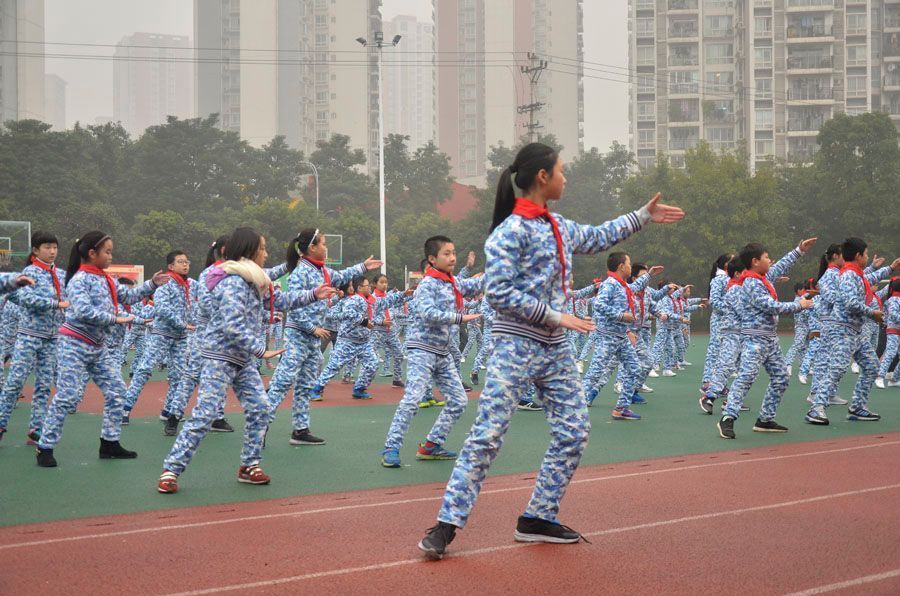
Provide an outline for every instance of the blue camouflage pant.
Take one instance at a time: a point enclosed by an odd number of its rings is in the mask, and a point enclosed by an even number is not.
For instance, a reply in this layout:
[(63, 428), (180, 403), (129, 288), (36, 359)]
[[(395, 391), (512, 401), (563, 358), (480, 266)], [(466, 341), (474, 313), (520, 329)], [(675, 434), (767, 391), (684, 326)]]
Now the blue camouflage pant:
[(534, 491), (524, 513), (549, 521), (557, 520), (560, 502), (577, 467), (587, 443), (591, 425), (583, 390), (575, 368), (575, 358), (568, 341), (554, 346), (515, 336), (497, 335), (494, 350), (488, 365), (485, 386), (479, 401), (477, 417), (460, 452), (446, 489), (438, 520), (461, 527), (465, 525), (491, 464), (501, 447), (517, 404), (527, 394), (529, 383), (534, 383), (550, 427), (550, 443), (537, 476)]
[(473, 363), (472, 371), (477, 372), (481, 367), (486, 365), (494, 349), (494, 339), (492, 335), (492, 324), (485, 323), (484, 326), (481, 346)]
[(460, 330), (459, 326), (453, 326), (450, 333), (448, 347), (452, 359), (456, 367), (457, 371), (461, 373), (462, 354), (460, 348)]
[(869, 342), (873, 349), (877, 349), (878, 340), (880, 329), (879, 324), (868, 318), (863, 325), (862, 333), (864, 340)]
[(383, 373), (389, 373), (389, 365), (392, 365), (390, 371), (396, 380), (402, 379), (402, 372), (403, 352), (400, 344), (393, 332), (393, 324), (391, 328), (375, 327), (372, 331), (370, 341), (373, 341), (373, 347), (377, 352), (382, 349), (384, 356), (381, 360)]
[(599, 336), (599, 332), (593, 331), (587, 337), (581, 349), (578, 353), (578, 360), (582, 361), (586, 360), (591, 349), (595, 349), (597, 340)]
[(584, 386), (587, 391), (601, 391), (608, 382), (613, 368), (612, 363), (616, 359), (623, 364), (625, 374), (620, 380), (622, 384), (622, 390), (616, 404), (616, 408), (626, 408), (630, 407), (633, 395), (640, 386), (636, 384), (640, 377), (641, 367), (635, 348), (627, 337), (623, 337), (600, 334), (590, 366), (584, 378)]
[(145, 384), (149, 380), (155, 366), (163, 362), (167, 362), (168, 386), (165, 402), (167, 406), (172, 403), (173, 398), (179, 390), (179, 386), (183, 380), (186, 361), (186, 354), (188, 341), (187, 337), (180, 339), (174, 339), (156, 334), (151, 334), (143, 356), (136, 367), (133, 367), (133, 378), (125, 396), (125, 410), (131, 412)]
[(761, 367), (765, 369), (771, 379), (764, 395), (759, 417), (763, 421), (774, 420), (778, 406), (789, 383), (786, 365), (777, 336), (761, 336), (741, 335), (742, 345), (740, 356), (740, 369), (729, 394), (725, 415), (737, 419), (747, 393), (759, 374)]
[(801, 326), (795, 328), (794, 340), (787, 353), (785, 358), (788, 365), (791, 366), (795, 360), (799, 358), (802, 361), (805, 356), (806, 352), (809, 348), (809, 341), (808, 337), (809, 333), (809, 329)]
[(718, 362), (718, 355), (720, 347), (720, 317), (717, 313), (713, 312), (710, 317), (709, 330), (709, 340), (702, 376), (702, 383), (708, 383), (712, 381), (713, 372)]
[[(201, 343), (206, 327), (198, 325), (195, 331), (188, 336), (186, 358), (181, 379), (175, 388), (167, 393), (167, 397), (163, 410), (182, 418), (192, 394), (199, 384), (204, 358), (200, 355)], [(224, 399), (221, 403), (217, 419), (224, 418)]]
[(30, 373), (34, 370), (35, 376), (29, 428), (40, 430), (55, 379), (56, 365), (57, 339), (40, 338), (19, 333), (15, 342), (10, 369), (0, 399), (0, 428), (6, 428), (12, 411)]
[(819, 348), (821, 338), (818, 336), (810, 339), (809, 341), (809, 345), (802, 359), (798, 373), (807, 377), (812, 369), (815, 357)]
[(229, 362), (204, 358), (197, 404), (178, 435), (172, 448), (164, 462), (164, 469), (180, 475), (189, 464), (201, 441), (210, 430), (226, 397), (227, 388), (231, 386), (244, 411), (246, 421), (241, 456), (241, 466), (258, 465), (261, 459), (262, 446), (269, 417), (268, 400), (262, 380), (254, 362), (241, 366)]
[(274, 420), (276, 411), (290, 389), (294, 388), (292, 407), (292, 428), (297, 431), (310, 428), (310, 393), (316, 382), (323, 360), (323, 356), (320, 350), (321, 341), (317, 337), (289, 327), (286, 333), (286, 350), (269, 384), (268, 395), (270, 406), (270, 419)]
[(468, 401), (457, 369), (451, 355), (440, 355), (420, 349), (411, 349), (408, 353), (407, 380), (403, 398), (398, 406), (389, 429), (385, 444), (385, 449), (400, 449), (412, 419), (418, 411), (418, 404), (431, 394), (432, 387), (436, 384), (446, 403), (425, 440), (442, 446), (448, 435), (465, 410)]
[(476, 356), (480, 348), (482, 341), (481, 328), (476, 324), (471, 323), (467, 325), (467, 340), (461, 354), (463, 359), (467, 358), (470, 351), (474, 348)]
[[(900, 335), (890, 333), (886, 335), (886, 344), (877, 376), (883, 378), (887, 376), (891, 363), (900, 351)], [(897, 376), (896, 370), (894, 375)], [(896, 380), (900, 381), (900, 377)]]
[(328, 362), (316, 381), (316, 385), (323, 387), (334, 377), (341, 368), (359, 359), (361, 364), (361, 369), (354, 385), (354, 390), (364, 390), (368, 387), (377, 371), (378, 359), (370, 341), (362, 343), (354, 343), (339, 337), (337, 344), (332, 352)]
[(707, 396), (711, 393), (717, 396), (722, 396), (730, 376), (735, 372), (742, 346), (742, 335), (737, 331), (719, 329), (718, 339), (720, 344), (717, 353), (717, 360), (712, 369), (707, 390)]
[(658, 327), (653, 346), (652, 355), (654, 366), (659, 365), (663, 367), (663, 369), (670, 370), (675, 367), (675, 341), (674, 337), (680, 330), (664, 327)]
[(675, 353), (675, 363), (678, 364), (685, 362), (686, 347), (687, 343), (686, 333), (687, 327), (682, 325), (677, 329), (673, 331), (673, 338)]
[(839, 334), (835, 334), (835, 329), (836, 325), (831, 321), (827, 321), (824, 325), (815, 353), (813, 354), (812, 373), (813, 377), (811, 383), (810, 394), (813, 398), (827, 386), (829, 379), (829, 367), (831, 355), (836, 348), (832, 343), (841, 337)]
[(860, 331), (856, 331), (844, 326), (834, 324), (826, 331), (826, 341), (834, 348), (829, 355), (826, 380), (820, 387), (819, 391), (813, 396), (815, 405), (825, 407), (831, 397), (837, 394), (837, 387), (854, 359), (860, 366), (860, 373), (849, 408), (853, 410), (866, 408), (872, 386), (878, 371), (878, 359), (867, 337)]
[(123, 412), (123, 399), (126, 389), (121, 376), (121, 370), (116, 364), (113, 353), (104, 346), (96, 346), (77, 339), (61, 335), (57, 341), (57, 364), (56, 393), (51, 403), (41, 426), (41, 437), (37, 445), (43, 449), (52, 449), (61, 439), (63, 426), (67, 415), (84, 397), (86, 379), (92, 378), (104, 396), (104, 406), (101, 433), (101, 438), (110, 441), (116, 441), (120, 438)]

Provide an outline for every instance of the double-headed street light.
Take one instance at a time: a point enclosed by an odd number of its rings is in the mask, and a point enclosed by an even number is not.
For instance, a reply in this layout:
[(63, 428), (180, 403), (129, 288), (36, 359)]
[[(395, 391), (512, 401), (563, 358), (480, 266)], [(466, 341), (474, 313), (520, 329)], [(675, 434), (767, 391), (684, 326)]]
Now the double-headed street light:
[[(384, 162), (383, 98), (382, 71), (382, 48), (388, 45), (397, 46), (401, 39), (401, 35), (395, 35), (390, 43), (385, 42), (383, 32), (375, 30), (373, 45), (378, 49), (378, 128), (379, 150), (379, 199), (380, 221), (380, 260), (382, 261), (381, 272), (386, 273), (386, 235), (385, 212), (385, 185)], [(369, 45), (368, 39), (359, 37), (355, 40), (365, 47)]]

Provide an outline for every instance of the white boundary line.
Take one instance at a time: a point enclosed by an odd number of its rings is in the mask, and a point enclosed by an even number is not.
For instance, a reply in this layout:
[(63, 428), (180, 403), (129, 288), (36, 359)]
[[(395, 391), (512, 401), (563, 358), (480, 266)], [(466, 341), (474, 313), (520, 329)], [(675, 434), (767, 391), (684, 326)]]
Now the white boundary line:
[[(218, 520), (168, 525), (46, 539), (0, 545), (0, 551), (26, 547), (43, 546), (54, 544), (168, 531), (272, 519), (356, 510), (442, 500), (442, 496), (430, 496), (373, 503), (364, 503), (307, 510), (248, 516)], [(889, 441), (879, 443), (793, 454), (700, 464), (590, 478), (573, 480), (570, 484), (581, 484), (711, 468), (816, 456), (891, 446), (900, 445), (900, 441)], [(523, 486), (509, 487), (482, 491), (481, 494), (497, 494), (525, 490), (533, 490), (533, 483)]]
[[(900, 488), (900, 483), (818, 496), (771, 504), (683, 517), (585, 533), (585, 537), (594, 537), (656, 528), (690, 522), (809, 504), (835, 499)], [(253, 589), (328, 577), (338, 576), (369, 571), (376, 571), (420, 563), (424, 563), (424, 557), (414, 558), (365, 566), (344, 568), (250, 583), (240, 584), (176, 593), (171, 596), (195, 596), (229, 591)], [(454, 557), (465, 557), (523, 548), (534, 544), (516, 543), (452, 553)], [(882, 574), (882, 576), (871, 576), (823, 587), (833, 589), (855, 585), (893, 576)], [(808, 591), (799, 594), (816, 594), (821, 592), (815, 591)], [(900, 576), (900, 570), (889, 572)]]
[(810, 596), (857, 586), (861, 585), (885, 580), (900, 576), (900, 569), (894, 569), (894, 570), (882, 573), (857, 578), (845, 581), (821, 586), (790, 594), (787, 596)]

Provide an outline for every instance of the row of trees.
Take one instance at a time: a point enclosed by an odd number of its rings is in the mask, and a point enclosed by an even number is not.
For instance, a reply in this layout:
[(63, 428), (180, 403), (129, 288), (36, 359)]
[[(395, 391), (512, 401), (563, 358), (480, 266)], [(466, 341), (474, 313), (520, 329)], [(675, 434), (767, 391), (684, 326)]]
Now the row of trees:
[[(308, 156), (288, 146), (280, 136), (258, 149), (240, 140), (237, 134), (218, 130), (214, 116), (203, 119), (171, 119), (133, 140), (119, 125), (87, 126), (57, 133), (38, 121), (8, 122), (0, 132), (0, 219), (32, 220), (34, 227), (56, 231), (65, 246), (86, 230), (100, 228), (117, 238), (116, 260), (158, 269), (166, 252), (180, 247), (200, 262), (212, 238), (239, 225), (252, 225), (266, 234), (276, 256), (301, 228), (311, 226), (343, 236), (343, 262), (357, 262), (378, 251), (378, 191), (374, 181), (362, 172), (366, 153), (351, 147), (349, 137), (336, 134)], [(804, 237), (819, 236), (823, 245), (854, 234), (867, 238), (873, 252), (886, 255), (900, 254), (900, 153), (895, 125), (882, 113), (850, 117), (841, 115), (825, 124), (817, 137), (821, 148), (813, 163), (804, 165), (773, 164), (751, 172), (742, 155), (717, 154), (704, 145), (687, 153), (684, 169), (673, 169), (662, 155), (657, 166), (637, 171), (632, 153), (616, 142), (603, 154), (595, 148), (581, 153), (566, 168), (567, 190), (555, 210), (580, 222), (601, 222), (642, 205), (655, 191), (686, 210), (688, 217), (677, 226), (651, 227), (622, 246), (638, 260), (666, 265), (666, 277), (705, 288), (711, 263), (720, 252), (734, 251), (749, 241), (764, 242), (777, 257)], [(389, 272), (399, 285), (404, 267), (418, 269), (424, 238), (443, 233), (454, 239), (460, 252), (482, 249), (490, 222), (497, 179), (519, 147), (492, 146), (486, 188), (475, 191), (479, 203), (461, 222), (451, 222), (438, 215), (437, 205), (451, 196), (450, 160), (433, 143), (412, 150), (403, 135), (389, 135), (385, 148)], [(605, 256), (576, 258), (576, 284), (586, 284), (605, 270)], [(304, 161), (312, 161), (319, 170), (320, 212), (315, 211), (314, 190), (305, 185), (310, 171)], [(815, 258), (806, 258), (793, 276), (800, 279), (815, 273)], [(541, 140), (556, 146), (551, 135)]]

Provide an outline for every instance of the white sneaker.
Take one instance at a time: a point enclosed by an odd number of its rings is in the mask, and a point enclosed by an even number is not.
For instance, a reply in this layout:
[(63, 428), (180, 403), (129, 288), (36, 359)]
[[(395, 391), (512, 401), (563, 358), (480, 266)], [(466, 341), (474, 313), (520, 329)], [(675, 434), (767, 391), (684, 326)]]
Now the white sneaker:
[(616, 394), (620, 394), (622, 391), (622, 383), (620, 382), (616, 382), (614, 386), (614, 390)]
[(840, 396), (831, 396), (833, 397), (829, 398), (828, 405), (847, 405), (848, 401), (839, 397)]
[(652, 370), (648, 373), (648, 377), (653, 378), (657, 378), (661, 375), (654, 369), (650, 369)]
[(789, 378), (792, 376), (792, 365), (788, 365), (787, 370)]
[(680, 363), (682, 366), (693, 366), (693, 363), (686, 361), (684, 361)]
[(802, 374), (798, 374), (798, 380), (800, 384), (804, 385), (808, 384), (808, 380), (807, 376)]
[(577, 372), (581, 374), (582, 373), (584, 372), (584, 363), (580, 360), (576, 362), (576, 366)]
[(885, 389), (886, 388), (884, 379), (880, 377), (877, 377), (875, 381), (875, 386), (881, 389)]
[(737, 372), (733, 372), (731, 375), (731, 378), (737, 378), (738, 374)]
[(887, 387), (900, 387), (900, 380), (896, 381), (891, 381), (887, 383)]
[(665, 377), (672, 377), (677, 376), (677, 374), (671, 370), (667, 369), (662, 372), (662, 376)]
[(643, 384), (640, 389), (641, 392), (646, 393), (653, 393), (654, 391), (653, 389), (645, 384)]
[(809, 394), (806, 399), (807, 403), (812, 404), (814, 404), (815, 403), (812, 395), (810, 394)]
[(860, 373), (860, 369), (859, 365), (855, 362), (854, 361), (851, 365), (851, 370), (854, 374), (858, 374)]

